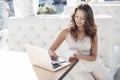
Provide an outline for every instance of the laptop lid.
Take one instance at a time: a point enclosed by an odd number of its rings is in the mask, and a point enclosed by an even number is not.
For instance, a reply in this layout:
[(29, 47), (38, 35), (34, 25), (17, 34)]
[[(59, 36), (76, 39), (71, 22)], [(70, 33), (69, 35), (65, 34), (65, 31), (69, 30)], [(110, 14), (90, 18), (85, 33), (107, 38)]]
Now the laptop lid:
[[(37, 65), (36, 66), (44, 68), (51, 71), (55, 71), (60, 69), (70, 64), (70, 63), (66, 61), (67, 62), (52, 65), (51, 59), (47, 50), (46, 49), (31, 45), (27, 45), (26, 48), (28, 54), (33, 65)], [(56, 67), (58, 68), (55, 68)]]

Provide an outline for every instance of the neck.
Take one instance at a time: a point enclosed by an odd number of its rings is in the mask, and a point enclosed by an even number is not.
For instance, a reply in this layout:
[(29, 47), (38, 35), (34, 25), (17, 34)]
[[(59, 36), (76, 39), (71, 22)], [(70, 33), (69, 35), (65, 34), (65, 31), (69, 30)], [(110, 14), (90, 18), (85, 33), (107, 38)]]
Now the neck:
[(78, 27), (78, 31), (79, 33), (84, 32), (84, 28), (82, 27)]

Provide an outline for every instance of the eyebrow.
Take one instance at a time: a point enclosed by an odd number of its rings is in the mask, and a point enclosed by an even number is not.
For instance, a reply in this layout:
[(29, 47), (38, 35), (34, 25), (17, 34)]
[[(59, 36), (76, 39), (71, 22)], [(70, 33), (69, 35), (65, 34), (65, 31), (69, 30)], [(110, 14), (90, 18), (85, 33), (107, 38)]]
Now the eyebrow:
[[(84, 17), (85, 19), (85, 16), (80, 16), (83, 18)], [(74, 15), (77, 16), (79, 15)]]

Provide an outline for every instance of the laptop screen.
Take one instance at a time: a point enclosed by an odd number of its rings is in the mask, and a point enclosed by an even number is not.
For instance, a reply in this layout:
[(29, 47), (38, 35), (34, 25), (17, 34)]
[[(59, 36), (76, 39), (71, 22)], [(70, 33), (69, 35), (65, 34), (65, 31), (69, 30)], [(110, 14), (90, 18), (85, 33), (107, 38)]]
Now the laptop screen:
[(60, 65), (61, 67), (61, 65), (57, 63), (55, 64), (52, 63), (53, 69), (58, 68)]

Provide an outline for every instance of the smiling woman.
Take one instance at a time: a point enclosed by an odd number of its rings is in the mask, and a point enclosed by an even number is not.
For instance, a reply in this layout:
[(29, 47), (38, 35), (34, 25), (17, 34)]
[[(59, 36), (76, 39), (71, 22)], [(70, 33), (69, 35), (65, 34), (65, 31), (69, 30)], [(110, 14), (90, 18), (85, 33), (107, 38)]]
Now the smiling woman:
[[(79, 59), (79, 61), (76, 66), (72, 69), (71, 73), (69, 74), (68, 75), (64, 80), (82, 80), (80, 79), (87, 80), (113, 80), (111, 76), (106, 70), (105, 66), (99, 57), (98, 59), (97, 57), (98, 51), (98, 40), (97, 27), (94, 18), (94, 16), (92, 8), (87, 4), (80, 4), (79, 6), (75, 8), (74, 12), (71, 18), (71, 21), (74, 23), (68, 27), (70, 28), (66, 28), (63, 30), (61, 32), (53, 43), (50, 47), (49, 49), (49, 53), (51, 57), (53, 60), (57, 60), (58, 56), (56, 51), (62, 43), (62, 42), (66, 41), (68, 44), (70, 50), (74, 50), (75, 51), (72, 56), (67, 56), (69, 57), (69, 61), (71, 61), (71, 58), (74, 62), (74, 59)], [(73, 63), (72, 61), (71, 63)], [(87, 76), (88, 75), (90, 76)]]

